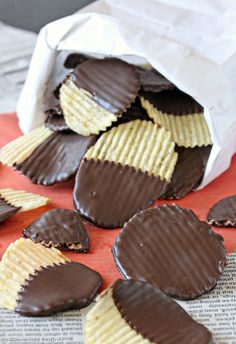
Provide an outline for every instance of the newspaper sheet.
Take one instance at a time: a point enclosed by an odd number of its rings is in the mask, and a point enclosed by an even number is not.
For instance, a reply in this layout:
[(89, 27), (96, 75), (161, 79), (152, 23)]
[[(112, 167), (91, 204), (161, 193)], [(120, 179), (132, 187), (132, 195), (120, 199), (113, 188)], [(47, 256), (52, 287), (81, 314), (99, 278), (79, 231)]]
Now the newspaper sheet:
[(73, 310), (60, 313), (51, 316), (34, 318), (32, 317), (24, 317), (11, 311), (0, 309), (0, 344), (78, 344), (85, 344), (84, 335), (84, 321), (89, 308), (88, 306), (86, 309), (80, 311), (78, 310)]
[(216, 344), (236, 344), (236, 252), (229, 254), (228, 260), (228, 264), (220, 281), (215, 289), (209, 293), (194, 301), (186, 302), (181, 301), (179, 303), (194, 319), (207, 327), (213, 333)]

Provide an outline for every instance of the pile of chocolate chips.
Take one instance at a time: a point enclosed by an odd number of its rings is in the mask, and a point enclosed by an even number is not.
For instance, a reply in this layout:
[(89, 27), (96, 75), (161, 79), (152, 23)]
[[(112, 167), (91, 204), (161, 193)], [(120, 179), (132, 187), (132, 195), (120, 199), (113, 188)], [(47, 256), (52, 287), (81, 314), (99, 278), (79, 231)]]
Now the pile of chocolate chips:
[[(172, 297), (187, 300), (195, 299), (214, 288), (226, 265), (226, 253), (222, 237), (213, 232), (209, 224), (221, 226), (236, 226), (236, 196), (232, 196), (213, 206), (208, 215), (208, 223), (200, 220), (191, 210), (181, 208), (175, 205), (145, 209), (157, 199), (180, 199), (199, 186), (203, 178), (212, 146), (208, 145), (189, 147), (180, 146), (175, 143), (175, 151), (178, 157), (170, 182), (165, 181), (161, 184), (154, 175), (150, 183), (150, 177), (130, 166), (123, 166), (115, 162), (90, 160), (84, 158), (86, 153), (104, 133), (120, 125), (137, 120), (156, 122), (142, 104), (141, 98), (146, 99), (156, 111), (172, 117), (190, 116), (203, 113), (203, 107), (192, 98), (180, 90), (171, 82), (153, 68), (135, 67), (117, 59), (109, 58), (99, 61), (85, 55), (75, 53), (69, 55), (64, 63), (64, 67), (70, 70), (66, 79), (61, 82), (52, 93), (58, 105), (45, 109), (45, 127), (54, 132), (50, 137), (38, 146), (26, 160), (14, 167), (29, 178), (33, 183), (48, 185), (68, 180), (77, 174), (74, 190), (74, 205), (79, 214), (70, 214), (65, 210), (46, 213), (23, 230), (23, 236), (47, 246), (53, 246), (85, 253), (89, 251), (89, 238), (81, 220), (76, 217), (80, 214), (85, 220), (107, 228), (99, 219), (101, 208), (108, 218), (109, 228), (123, 227), (113, 246), (112, 253), (118, 270), (125, 279), (140, 280)], [(117, 117), (105, 130), (85, 136), (73, 131), (64, 114), (59, 91), (69, 79), (74, 83), (75, 89), (79, 89), (84, 97), (104, 110)], [(11, 209), (9, 205), (2, 202), (0, 212), (2, 220), (14, 214), (16, 209)], [(150, 338), (143, 323), (134, 318), (142, 328), (143, 338)], [(123, 66), (127, 69), (126, 80), (122, 79), (118, 72)], [(120, 221), (111, 222), (110, 215), (118, 212)], [(62, 226), (58, 232), (55, 224), (59, 215)], [(123, 294), (121, 300), (130, 312), (130, 304), (127, 304)], [(208, 332), (204, 332), (207, 336), (207, 343), (214, 343)], [(118, 194), (115, 206), (110, 204)], [(50, 227), (50, 231), (45, 230), (45, 224)], [(81, 186), (82, 179), (87, 181)], [(64, 235), (65, 227), (69, 231)], [(83, 179), (81, 169), (83, 163)], [(150, 289), (154, 294), (156, 289)], [(159, 339), (155, 338), (157, 344)]]
[[(140, 86), (138, 94), (135, 100), (127, 110), (123, 112), (116, 122), (113, 123), (111, 127), (124, 123), (138, 119), (152, 121), (147, 112), (142, 106), (140, 102), (140, 96), (144, 96), (153, 104), (157, 106), (159, 110), (169, 114), (173, 114), (179, 116), (185, 115), (189, 113), (196, 113), (203, 112), (202, 106), (189, 96), (182, 92), (171, 82), (153, 68), (149, 69), (140, 67), (136, 67), (136, 72), (139, 78)], [(178, 160), (170, 183), (161, 198), (164, 199), (181, 199), (191, 191), (197, 188), (203, 177), (208, 159), (211, 151), (211, 145), (198, 147), (189, 148), (181, 147), (176, 144), (176, 152), (178, 152)], [(57, 95), (58, 105), (45, 110), (46, 117), (45, 126), (56, 132), (59, 131), (69, 132), (70, 130), (65, 121), (59, 100), (60, 88), (63, 83), (63, 80), (52, 93)], [(70, 70), (69, 74), (76, 75), (79, 66), (85, 62), (93, 60), (91, 56), (75, 53), (71, 53), (66, 59), (64, 63), (64, 67)], [(90, 84), (83, 81), (83, 86), (87, 87), (87, 90), (94, 93), (99, 92), (93, 84), (93, 91)], [(104, 82), (109, 82), (106, 78)], [(93, 79), (97, 76), (92, 75)]]

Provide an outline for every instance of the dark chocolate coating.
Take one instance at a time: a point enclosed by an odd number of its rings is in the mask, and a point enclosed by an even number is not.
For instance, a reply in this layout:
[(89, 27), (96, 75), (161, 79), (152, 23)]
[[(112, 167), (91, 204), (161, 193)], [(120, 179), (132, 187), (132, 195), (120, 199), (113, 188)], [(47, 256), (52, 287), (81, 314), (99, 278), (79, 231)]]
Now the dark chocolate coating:
[(193, 320), (184, 309), (173, 300), (167, 296), (159, 289), (154, 287), (149, 284), (142, 281), (128, 280), (130, 281), (117, 280), (113, 286), (112, 294), (114, 302), (118, 309), (123, 319), (128, 323), (130, 327), (138, 333), (144, 338), (149, 340), (151, 343), (162, 344), (214, 344), (212, 336), (209, 330), (202, 325)]
[(71, 131), (71, 130), (68, 126), (65, 121), (64, 116), (61, 109), (59, 108), (53, 108), (45, 111), (46, 114), (48, 115), (45, 121), (45, 127), (49, 128), (51, 130), (56, 132), (65, 131)]
[(151, 121), (151, 119), (148, 115), (146, 111), (141, 105), (139, 97), (137, 97), (134, 103), (132, 103), (130, 108), (128, 108), (126, 112), (124, 112), (120, 118), (119, 116), (117, 122), (113, 122), (113, 126), (117, 126), (123, 123), (125, 123), (138, 119), (144, 120)]
[(170, 183), (168, 184), (167, 189), (162, 199), (181, 199), (192, 190), (198, 186), (201, 181), (203, 177), (205, 168), (203, 158), (202, 151), (205, 151), (205, 147), (197, 147), (193, 148), (189, 148), (183, 149), (178, 153), (178, 159)]
[(63, 116), (63, 113), (61, 108), (60, 105), (57, 104), (56, 106), (54, 103), (54, 105), (46, 110), (45, 109), (45, 114), (49, 115), (47, 116), (51, 115), (54, 115)]
[(81, 64), (73, 70), (72, 75), (73, 79), (77, 86), (90, 92), (93, 96), (93, 100), (95, 101), (108, 111), (117, 115), (119, 115), (127, 109), (136, 98), (140, 87), (138, 73), (137, 75), (135, 67), (121, 60), (114, 58), (108, 58), (100, 60), (98, 59), (89, 60)]
[(32, 240), (37, 243), (42, 243), (47, 245), (45, 246), (55, 246), (60, 249), (69, 249), (72, 244), (80, 244), (82, 248), (75, 249), (71, 248), (73, 250), (79, 252), (88, 252), (90, 247), (90, 242), (88, 234), (82, 221), (79, 214), (77, 212), (67, 209), (61, 209), (57, 209), (49, 210), (43, 214), (37, 219), (27, 227), (23, 229), (22, 235)]
[(51, 313), (77, 308), (80, 309), (89, 305), (95, 297), (102, 284), (102, 279), (100, 274), (84, 265), (74, 262), (68, 262), (64, 264), (50, 266), (35, 272), (35, 274), (30, 276), (30, 277), (22, 287), (18, 294), (17, 305), (14, 311), (26, 316), (38, 316), (47, 315)]
[(227, 197), (219, 201), (215, 204), (212, 207), (209, 211), (207, 218), (208, 223), (219, 227), (236, 227), (236, 195), (232, 195), (232, 196)]
[(219, 235), (213, 232), (207, 223), (199, 220), (197, 216), (189, 209), (183, 209), (175, 205), (165, 205), (142, 211), (127, 222), (117, 238), (112, 250), (114, 259), (118, 269), (123, 276), (127, 279), (133, 278), (146, 281), (159, 288), (169, 295), (176, 298), (186, 300), (195, 299), (214, 288), (226, 265), (226, 252), (223, 242), (223, 238)]
[(59, 99), (60, 97), (59, 98), (60, 94), (60, 89), (62, 85), (62, 83), (59, 83), (53, 91), (53, 94), (54, 98)]
[(175, 85), (172, 83), (161, 74), (157, 71), (155, 69), (151, 69), (147, 70), (139, 67), (137, 67), (137, 71), (139, 75), (141, 88), (143, 91), (158, 92), (165, 90), (169, 90), (175, 88)]
[(203, 113), (203, 107), (198, 103), (190, 96), (176, 88), (172, 90), (165, 90), (161, 92), (157, 93), (151, 92), (142, 92), (142, 96), (146, 99), (156, 108), (160, 111), (167, 114), (178, 115), (189, 115), (197, 113)]
[(110, 228), (120, 227), (136, 213), (140, 210), (149, 206), (164, 192), (166, 185), (166, 181), (154, 176), (149, 176), (147, 172), (143, 172), (127, 165), (123, 167), (121, 164), (108, 161), (94, 160), (83, 159), (77, 174), (74, 191), (74, 205), (78, 212), (84, 217), (99, 227)]
[(20, 207), (16, 207), (11, 204), (8, 203), (5, 199), (0, 196), (0, 223), (8, 218), (12, 217), (15, 213), (19, 211)]
[(204, 173), (208, 162), (208, 160), (210, 156), (212, 148), (212, 145), (207, 145), (209, 146), (202, 146), (200, 150), (199, 151), (200, 155), (201, 155), (204, 171)]
[(78, 53), (72, 53), (67, 56), (65, 61), (64, 63), (64, 67), (68, 69), (73, 69), (77, 67), (80, 64), (88, 60), (93, 58), (89, 56), (84, 54)]
[(33, 182), (31, 183), (46, 185), (53, 185), (54, 183), (66, 181), (72, 177), (76, 172), (84, 155), (90, 146), (94, 144), (97, 136), (93, 135), (85, 137), (72, 132), (64, 133), (56, 132), (58, 133), (53, 134), (37, 147), (33, 152), (26, 160), (19, 164), (15, 164), (14, 168), (22, 173)]

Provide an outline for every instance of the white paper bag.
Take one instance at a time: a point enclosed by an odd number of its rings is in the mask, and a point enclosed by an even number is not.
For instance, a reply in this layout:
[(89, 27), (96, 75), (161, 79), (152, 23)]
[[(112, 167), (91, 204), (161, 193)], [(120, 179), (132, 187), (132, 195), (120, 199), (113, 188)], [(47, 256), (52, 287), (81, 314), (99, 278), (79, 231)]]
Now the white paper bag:
[(22, 131), (27, 132), (44, 122), (45, 116), (43, 112), (49, 96), (68, 71), (62, 67), (66, 56), (72, 51), (101, 56), (105, 55), (123, 57), (134, 63), (149, 63), (182, 90), (196, 99), (204, 108), (205, 115), (211, 134), (214, 143), (201, 187), (203, 187), (229, 167), (231, 158), (236, 150), (236, 3), (231, 1), (227, 2), (223, 0), (181, 0), (177, 1), (173, 0), (100, 0), (85, 8), (77, 14), (61, 19), (46, 26), (40, 32), (31, 63), (27, 79), (20, 97), (17, 110)]

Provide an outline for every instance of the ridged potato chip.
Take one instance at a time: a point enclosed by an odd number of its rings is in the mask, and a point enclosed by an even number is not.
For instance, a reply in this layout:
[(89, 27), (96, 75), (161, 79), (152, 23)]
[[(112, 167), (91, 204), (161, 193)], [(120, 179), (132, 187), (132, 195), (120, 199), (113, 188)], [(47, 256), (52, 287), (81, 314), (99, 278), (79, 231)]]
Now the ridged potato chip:
[(47, 248), (39, 243), (35, 243), (29, 239), (20, 238), (9, 246), (2, 258), (0, 265), (0, 306), (13, 310), (16, 306), (18, 293), (24, 283), (36, 270), (40, 270), (43, 267), (51, 266), (55, 264), (63, 263), (71, 261), (63, 255), (60, 251), (54, 248)]
[(97, 301), (93, 308), (90, 311), (87, 316), (86, 322), (85, 333), (87, 344), (115, 344), (125, 344), (129, 343), (136, 344), (146, 344), (151, 343), (149, 340), (145, 339), (139, 334), (130, 327), (122, 317), (113, 300), (112, 295), (112, 287), (110, 287), (97, 297), (96, 301)]
[(149, 121), (136, 120), (116, 126), (102, 135), (95, 144), (86, 153), (85, 158), (97, 160), (106, 160), (116, 162), (125, 165), (133, 166), (135, 169), (139, 169), (143, 172), (147, 171), (149, 175), (153, 174), (169, 181), (172, 175), (177, 159), (177, 154), (174, 150), (175, 145), (171, 138), (171, 133), (168, 131)]
[(86, 341), (89, 344), (145, 344), (152, 343), (211, 344), (213, 343), (212, 335), (209, 330), (202, 325), (193, 320), (188, 313), (173, 300), (163, 293), (160, 289), (156, 288), (149, 284), (139, 280), (117, 280), (112, 286), (107, 289), (98, 297), (95, 305), (88, 313), (85, 327)]
[(76, 66), (74, 69), (64, 81), (60, 89), (60, 101), (61, 105), (67, 125), (73, 130), (79, 134), (86, 136), (93, 134), (97, 134), (101, 131), (105, 131), (114, 122), (130, 107), (137, 97), (140, 86), (139, 77), (134, 66), (119, 59), (110, 57), (103, 59), (90, 59)]
[(43, 127), (36, 128), (36, 129), (25, 135), (21, 136), (7, 144), (0, 149), (0, 162), (5, 165), (12, 167), (15, 163), (19, 163), (18, 164), (27, 159), (35, 149), (51, 135), (54, 133), (47, 128)]
[(91, 134), (97, 134), (101, 131), (103, 131), (119, 118), (114, 114), (108, 111), (96, 102), (93, 99), (92, 94), (87, 91), (77, 87), (71, 78), (69, 76), (62, 85), (60, 89), (60, 97), (61, 107), (63, 111), (64, 117), (67, 124), (71, 129), (79, 134), (84, 136), (88, 136)]
[(146, 110), (151, 119), (156, 123), (162, 126), (171, 132), (172, 138), (178, 146), (190, 147), (201, 146), (206, 146), (212, 144), (212, 142), (208, 126), (203, 113), (198, 114), (180, 115), (182, 116), (167, 114), (160, 111), (156, 108), (147, 100), (143, 97), (141, 97), (141, 104)]
[(16, 190), (9, 188), (5, 188), (7, 189), (0, 189), (0, 197), (4, 198), (8, 203), (16, 207), (20, 207), (20, 208), (19, 212), (23, 212), (38, 208), (42, 206), (44, 206), (50, 203), (50, 198), (45, 197), (35, 194), (27, 192), (23, 190)]

